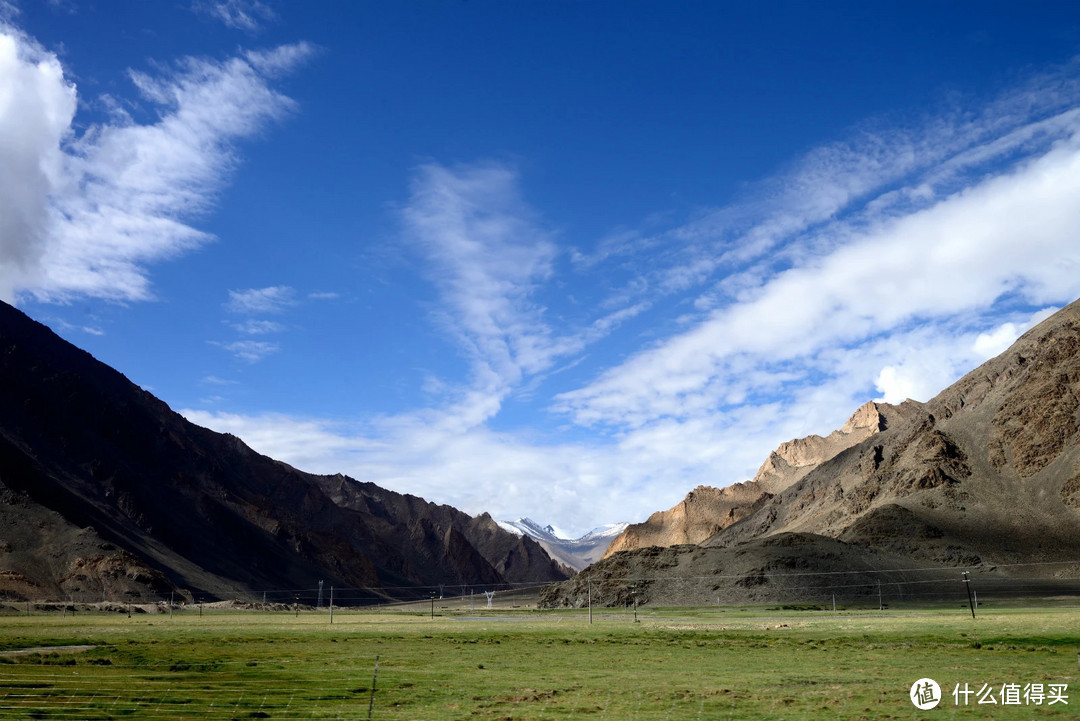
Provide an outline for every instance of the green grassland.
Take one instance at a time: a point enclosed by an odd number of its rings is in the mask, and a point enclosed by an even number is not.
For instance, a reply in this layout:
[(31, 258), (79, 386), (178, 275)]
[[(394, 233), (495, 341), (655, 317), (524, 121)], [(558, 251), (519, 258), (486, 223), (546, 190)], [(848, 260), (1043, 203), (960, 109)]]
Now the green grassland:
[[(400, 719), (785, 719), (1031, 719), (1080, 717), (1080, 609), (1068, 606), (982, 610), (977, 619), (955, 604), (933, 608), (874, 610), (752, 608), (642, 609), (635, 624), (632, 611), (597, 611), (591, 624), (585, 611), (540, 612), (529, 609), (474, 612), (422, 607), (392, 611), (336, 611), (331, 625), (328, 611), (268, 612), (187, 609), (173, 614), (45, 614), (0, 616), (0, 718), (81, 719), (367, 719)], [(967, 706), (956, 704), (951, 693), (957, 682), (977, 691), (986, 683), (998, 694), (1003, 683), (1067, 684), (1068, 704), (979, 705), (973, 693)], [(925, 676), (938, 680), (945, 698), (937, 709), (918, 711), (907, 697), (912, 683)], [(371, 694), (377, 657), (379, 676)]]

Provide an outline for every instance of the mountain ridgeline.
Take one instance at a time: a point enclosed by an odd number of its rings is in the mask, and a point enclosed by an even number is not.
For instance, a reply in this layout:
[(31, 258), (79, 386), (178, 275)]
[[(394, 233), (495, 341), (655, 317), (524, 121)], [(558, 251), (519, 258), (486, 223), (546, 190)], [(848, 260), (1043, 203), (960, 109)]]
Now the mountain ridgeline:
[(591, 590), (593, 603), (622, 604), (630, 600), (659, 603), (696, 603), (778, 601), (830, 602), (838, 597), (884, 597), (883, 587), (925, 598), (949, 584), (955, 594), (964, 568), (985, 584), (1040, 593), (1077, 592), (1080, 575), (1080, 300), (1028, 331), (1006, 352), (973, 370), (926, 404), (909, 400), (899, 405), (866, 403), (839, 432), (786, 442), (765, 461), (754, 480), (721, 489), (698, 487), (681, 504), (626, 529), (600, 560), (569, 581), (546, 588), (541, 601), (547, 606), (581, 606)]
[(10, 306), (0, 303), (0, 599), (147, 600), (169, 595), (227, 598), (270, 590), (312, 588), (319, 582), (351, 589), (357, 602), (414, 593), (418, 586), (467, 586), (479, 589), (505, 584), (563, 580), (568, 573), (530, 538), (508, 533), (486, 514), (474, 518), (455, 509), (344, 477), (308, 474), (255, 452), (237, 438), (194, 425), (121, 375)]

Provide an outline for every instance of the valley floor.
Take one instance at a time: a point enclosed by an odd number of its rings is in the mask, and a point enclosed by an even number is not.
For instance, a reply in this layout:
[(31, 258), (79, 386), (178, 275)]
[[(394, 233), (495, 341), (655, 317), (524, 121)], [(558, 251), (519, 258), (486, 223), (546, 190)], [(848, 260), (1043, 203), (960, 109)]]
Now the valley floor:
[[(1080, 607), (1074, 599), (980, 610), (976, 618), (958, 604), (867, 610), (774, 607), (639, 609), (637, 624), (632, 609), (587, 611), (538, 611), (522, 608), (452, 611), (418, 604), (411, 610), (336, 610), (332, 624), (328, 611), (258, 612), (189, 607), (174, 614), (42, 614), (0, 616), (0, 718), (97, 719), (417, 719), (769, 719), (773, 720), (966, 718), (983, 719), (1076, 718), (1080, 712)], [(937, 681), (941, 703), (935, 711), (919, 711), (908, 696), (913, 684), (924, 677)]]

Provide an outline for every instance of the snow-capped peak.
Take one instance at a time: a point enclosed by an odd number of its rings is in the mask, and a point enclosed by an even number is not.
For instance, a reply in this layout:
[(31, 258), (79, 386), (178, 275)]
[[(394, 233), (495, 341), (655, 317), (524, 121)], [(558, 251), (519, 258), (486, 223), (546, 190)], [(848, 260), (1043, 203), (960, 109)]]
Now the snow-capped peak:
[(509, 532), (519, 535), (527, 535), (535, 539), (549, 541), (570, 540), (556, 528), (551, 525), (543, 526), (529, 518), (521, 518), (515, 521), (499, 521), (498, 525)]
[(577, 540), (579, 541), (594, 540), (598, 540), (602, 538), (614, 538), (623, 532), (629, 525), (626, 521), (621, 523), (607, 524), (593, 529)]
[(497, 521), (498, 525), (505, 530), (518, 536), (528, 536), (542, 545), (553, 558), (575, 569), (580, 570), (600, 558), (606, 548), (629, 525), (625, 523), (608, 524), (598, 527), (578, 538), (572, 538), (551, 524), (544, 526), (528, 518), (521, 518), (516, 521)]
[(516, 536), (521, 536), (525, 535), (524, 531), (512, 522), (502, 521), (496, 521), (497, 525), (504, 530)]
[(593, 529), (582, 536), (575, 538), (551, 524), (544, 526), (526, 517), (513, 521), (497, 521), (498, 525), (505, 530), (517, 536), (527, 535), (537, 540), (554, 541), (565, 543), (574, 543), (598, 541), (605, 538), (613, 538), (619, 535), (629, 524), (623, 523), (607, 524)]

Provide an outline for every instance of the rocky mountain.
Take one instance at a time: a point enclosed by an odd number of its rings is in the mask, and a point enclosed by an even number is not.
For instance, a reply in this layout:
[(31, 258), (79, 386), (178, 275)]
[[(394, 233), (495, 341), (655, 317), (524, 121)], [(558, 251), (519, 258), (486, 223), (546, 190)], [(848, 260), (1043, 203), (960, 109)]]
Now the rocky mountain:
[(654, 546), (664, 547), (683, 544), (696, 544), (702, 542), (746, 515), (754, 508), (754, 504), (764, 497), (771, 497), (760, 484), (751, 481), (737, 484), (721, 489), (708, 486), (699, 486), (687, 494), (683, 501), (670, 509), (653, 513), (645, 522), (630, 525), (610, 543), (602, 557), (606, 558), (616, 553)]
[(825, 437), (813, 435), (785, 442), (769, 455), (752, 480), (720, 489), (708, 486), (699, 486), (689, 493), (682, 502), (670, 509), (654, 513), (643, 523), (631, 525), (611, 543), (603, 557), (607, 557), (617, 552), (649, 547), (700, 543), (746, 516), (761, 503), (794, 484), (822, 463), (879, 432), (906, 415), (906, 407), (868, 402), (856, 410), (842, 428)]
[(858, 408), (844, 426), (825, 437), (813, 435), (785, 442), (772, 452), (759, 469), (753, 480), (754, 484), (763, 491), (773, 494), (788, 488), (822, 463), (871, 436), (884, 430), (888, 426), (890, 417), (894, 419), (902, 413), (900, 408), (887, 404), (879, 404), (871, 401)]
[[(613, 553), (584, 572), (587, 582), (616, 599), (641, 578), (679, 577), (681, 586), (651, 582), (640, 592), (655, 599), (778, 600), (801, 595), (823, 600), (826, 586), (870, 593), (886, 577), (927, 590), (938, 573), (924, 569), (947, 569), (955, 587), (957, 567), (973, 568), (989, 582), (1049, 588), (1080, 575), (1080, 302), (1075, 302), (1026, 333), (1007, 352), (977, 368), (925, 404), (908, 401), (898, 406), (863, 406), (843, 429), (823, 439), (786, 443), (766, 461), (756, 479), (733, 490), (749, 500), (725, 506), (721, 492), (705, 494), (709, 502), (697, 504), (698, 488), (681, 524), (671, 511), (660, 528), (696, 530), (686, 545), (629, 549)], [(544, 600), (551, 605), (582, 603), (581, 578), (549, 589)], [(698, 540), (711, 521), (720, 528), (710, 537)]]
[(455, 509), (339, 476), (311, 475), (254, 452), (236, 437), (195, 426), (122, 376), (11, 307), (0, 302), (0, 597), (14, 599), (137, 600), (177, 591), (183, 596), (222, 597), (280, 589), (312, 588), (320, 581), (351, 590), (355, 601), (399, 594), (417, 586), (495, 584), (559, 580), (568, 574), (531, 539), (506, 533), (487, 515), (474, 518)]
[(531, 537), (545, 549), (551, 557), (575, 572), (600, 559), (606, 548), (628, 527), (627, 523), (611, 524), (594, 529), (579, 538), (571, 539), (564, 538), (550, 525), (544, 527), (528, 518), (510, 522), (499, 522), (500, 526), (511, 533)]

